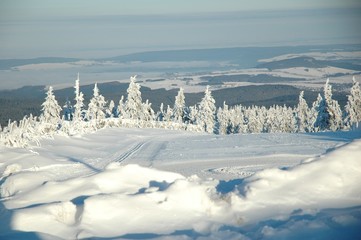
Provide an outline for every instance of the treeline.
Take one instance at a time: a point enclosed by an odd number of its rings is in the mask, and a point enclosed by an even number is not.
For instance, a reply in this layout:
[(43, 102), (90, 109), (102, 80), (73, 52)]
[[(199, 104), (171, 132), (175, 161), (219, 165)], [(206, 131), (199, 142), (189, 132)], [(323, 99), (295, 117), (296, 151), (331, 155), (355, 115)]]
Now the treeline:
[(318, 94), (317, 99), (309, 106), (304, 98), (303, 90), (299, 96), (298, 105), (294, 107), (281, 106), (275, 105), (270, 107), (258, 106), (245, 107), (240, 105), (230, 107), (224, 102), (222, 107), (216, 108), (215, 101), (210, 90), (207, 86), (203, 97), (199, 103), (192, 106), (186, 106), (184, 91), (180, 88), (175, 98), (174, 105), (161, 106), (157, 111), (153, 110), (149, 101), (143, 101), (140, 90), (140, 86), (136, 81), (136, 77), (131, 77), (126, 97), (122, 96), (116, 105), (113, 101), (107, 102), (100, 92), (96, 83), (93, 90), (93, 96), (86, 107), (84, 103), (84, 94), (80, 91), (79, 74), (75, 84), (75, 96), (73, 101), (67, 100), (64, 106), (60, 107), (53, 93), (52, 86), (48, 89), (45, 100), (42, 105), (42, 111), (39, 117), (31, 115), (25, 117), (20, 121), (10, 121), (6, 127), (0, 129), (0, 143), (6, 146), (15, 147), (26, 147), (30, 144), (39, 144), (40, 138), (51, 137), (55, 134), (72, 135), (82, 134), (108, 127), (128, 127), (176, 129), (221, 134), (244, 133), (265, 133), (286, 132), (290, 133), (347, 130), (357, 127), (361, 119), (361, 93), (359, 84), (353, 77), (353, 82), (346, 106), (342, 109), (338, 102), (332, 98), (332, 87), (327, 79), (322, 94)]

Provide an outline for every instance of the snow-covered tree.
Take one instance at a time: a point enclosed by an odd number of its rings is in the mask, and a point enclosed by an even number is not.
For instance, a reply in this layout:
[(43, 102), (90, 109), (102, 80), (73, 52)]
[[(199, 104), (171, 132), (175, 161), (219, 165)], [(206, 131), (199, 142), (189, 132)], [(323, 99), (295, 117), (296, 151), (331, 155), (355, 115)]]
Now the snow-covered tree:
[(155, 115), (153, 109), (151, 107), (151, 102), (150, 104), (148, 98), (145, 103), (143, 105), (143, 115), (142, 120), (145, 121), (153, 121), (155, 117)]
[(350, 92), (350, 95), (348, 95), (348, 100), (346, 105), (345, 108), (346, 115), (345, 124), (349, 126), (350, 127), (358, 127), (359, 123), (360, 121), (361, 123), (361, 92), (359, 83), (355, 80), (355, 77), (353, 77), (353, 85)]
[(136, 76), (132, 76), (130, 79), (130, 83), (128, 88), (127, 91), (127, 99), (125, 103), (125, 118), (140, 120), (142, 120), (144, 115), (143, 111), (142, 96), (141, 98), (140, 86), (136, 81)]
[(195, 124), (193, 125), (197, 124), (198, 109), (196, 105), (194, 106), (189, 107), (189, 115), (188, 113), (189, 123), (191, 124)]
[(93, 91), (93, 96), (89, 103), (88, 108), (86, 115), (87, 119), (90, 120), (101, 120), (105, 118), (105, 108), (106, 102), (104, 98), (100, 93), (99, 95), (99, 90), (97, 86), (97, 83), (95, 83)]
[(111, 100), (108, 107), (107, 107), (105, 111), (106, 113), (106, 118), (112, 118), (116, 116), (116, 111), (117, 113), (115, 106), (115, 104), (113, 100)]
[(337, 101), (332, 99), (332, 87), (329, 83), (329, 79), (328, 78), (324, 87), (324, 93), (321, 103), (320, 101), (320, 105), (318, 108), (318, 115), (315, 123), (315, 127), (322, 131), (326, 130), (330, 130), (334, 131), (339, 130), (342, 128), (342, 113), (339, 105)]
[(68, 121), (72, 121), (73, 118), (74, 110), (70, 100), (67, 98), (65, 103), (63, 107), (63, 112), (64, 120)]
[(175, 101), (173, 109), (173, 113), (174, 115), (173, 117), (175, 122), (182, 123), (184, 119), (185, 109), (185, 98), (183, 88), (180, 88), (176, 97), (175, 96)]
[(342, 112), (340, 107), (337, 101), (332, 99), (332, 87), (329, 83), (329, 79), (327, 79), (324, 89), (324, 95), (326, 102), (327, 106), (327, 110), (329, 114), (330, 117), (329, 122), (329, 129), (333, 131), (340, 130), (342, 127)]
[(173, 109), (168, 105), (167, 104), (167, 109), (164, 116), (164, 121), (170, 122), (173, 115)]
[(124, 96), (122, 95), (117, 107), (115, 116), (120, 118), (124, 118), (125, 113), (125, 109)]
[(223, 108), (220, 107), (217, 112), (218, 131), (219, 134), (227, 134), (229, 133), (230, 117), (230, 113), (228, 105), (227, 105), (225, 101), (223, 104)]
[(253, 107), (248, 107), (245, 111), (245, 123), (247, 127), (247, 132), (250, 133), (260, 133), (264, 131), (266, 125), (267, 117), (267, 112), (265, 107), (259, 108), (261, 107), (255, 106), (251, 106)]
[(319, 131), (318, 124), (316, 124), (316, 123), (318, 116), (319, 106), (320, 108), (321, 103), (323, 100), (321, 94), (319, 93), (316, 100), (314, 101), (310, 110), (309, 117), (309, 132), (317, 132)]
[(299, 97), (299, 102), (295, 110), (295, 114), (297, 127), (297, 131), (300, 132), (309, 132), (309, 117), (310, 111), (306, 101), (304, 98), (304, 91), (301, 91)]
[(284, 132), (291, 133), (297, 132), (297, 119), (295, 118), (294, 111), (291, 107), (288, 107), (284, 105), (281, 109), (281, 113), (282, 119), (281, 123), (280, 132)]
[(215, 118), (216, 110), (215, 101), (211, 94), (211, 92), (209, 88), (209, 86), (207, 86), (203, 97), (199, 105), (199, 108), (197, 120), (197, 124), (201, 126), (206, 132), (210, 133), (214, 132), (215, 122)]
[(161, 103), (160, 108), (156, 115), (156, 121), (160, 121), (160, 122), (164, 120), (165, 113), (164, 110), (164, 105), (165, 104)]
[(85, 115), (84, 104), (84, 96), (82, 92), (80, 90), (80, 85), (79, 72), (76, 80), (74, 88), (75, 88), (75, 100), (74, 111), (73, 120), (74, 122), (81, 121), (83, 120)]
[(317, 129), (317, 131), (324, 131), (329, 129), (330, 125), (330, 117), (329, 113), (327, 109), (327, 103), (324, 97), (322, 97), (321, 100), (316, 108), (317, 113), (317, 117), (315, 122), (314, 125), (315, 129)]
[(51, 133), (55, 131), (57, 129), (60, 122), (60, 114), (61, 108), (58, 103), (53, 94), (53, 89), (51, 85), (48, 89), (44, 103), (42, 105), (42, 113), (40, 117), (41, 125), (42, 123), (44, 133)]

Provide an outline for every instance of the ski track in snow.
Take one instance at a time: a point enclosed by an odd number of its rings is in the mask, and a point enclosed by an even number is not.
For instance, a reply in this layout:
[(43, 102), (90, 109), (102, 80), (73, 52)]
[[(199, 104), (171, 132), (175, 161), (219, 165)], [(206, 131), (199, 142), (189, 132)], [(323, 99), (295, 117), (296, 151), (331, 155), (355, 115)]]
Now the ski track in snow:
[(114, 160), (114, 162), (122, 162), (130, 157), (140, 150), (146, 142), (141, 142), (137, 144), (133, 147), (125, 152), (124, 153)]

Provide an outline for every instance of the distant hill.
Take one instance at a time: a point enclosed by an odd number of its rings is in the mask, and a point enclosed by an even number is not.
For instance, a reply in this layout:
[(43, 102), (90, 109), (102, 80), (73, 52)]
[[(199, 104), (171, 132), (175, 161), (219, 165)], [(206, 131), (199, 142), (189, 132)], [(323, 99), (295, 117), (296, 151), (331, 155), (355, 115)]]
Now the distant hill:
[(70, 58), (50, 57), (40, 57), (42, 58), (22, 59), (0, 59), (0, 70), (6, 70), (10, 69), (14, 67), (31, 64), (51, 63), (64, 63), (78, 61), (81, 59), (74, 58)]
[(352, 59), (344, 60), (335, 60), (331, 61), (321, 60), (317, 60), (314, 58), (306, 56), (302, 56), (298, 57), (269, 62), (264, 63), (257, 65), (257, 68), (266, 68), (270, 70), (280, 69), (284, 69), (297, 67), (314, 68), (323, 68), (329, 66), (341, 68), (358, 71), (361, 71), (361, 65), (360, 61), (356, 61)]

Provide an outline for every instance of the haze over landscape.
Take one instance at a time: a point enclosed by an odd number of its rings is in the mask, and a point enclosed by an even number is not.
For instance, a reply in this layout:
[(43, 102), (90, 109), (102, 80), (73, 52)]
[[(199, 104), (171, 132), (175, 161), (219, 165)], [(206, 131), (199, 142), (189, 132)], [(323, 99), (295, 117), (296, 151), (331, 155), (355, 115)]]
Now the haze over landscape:
[(274, 239), (355, 239), (361, 235), (361, 126), (361, 2), (357, 0), (306, 0), (300, 1), (270, 0), (183, 0), (106, 0), (61, 0), (1, 0), (0, 8), (0, 239)]

